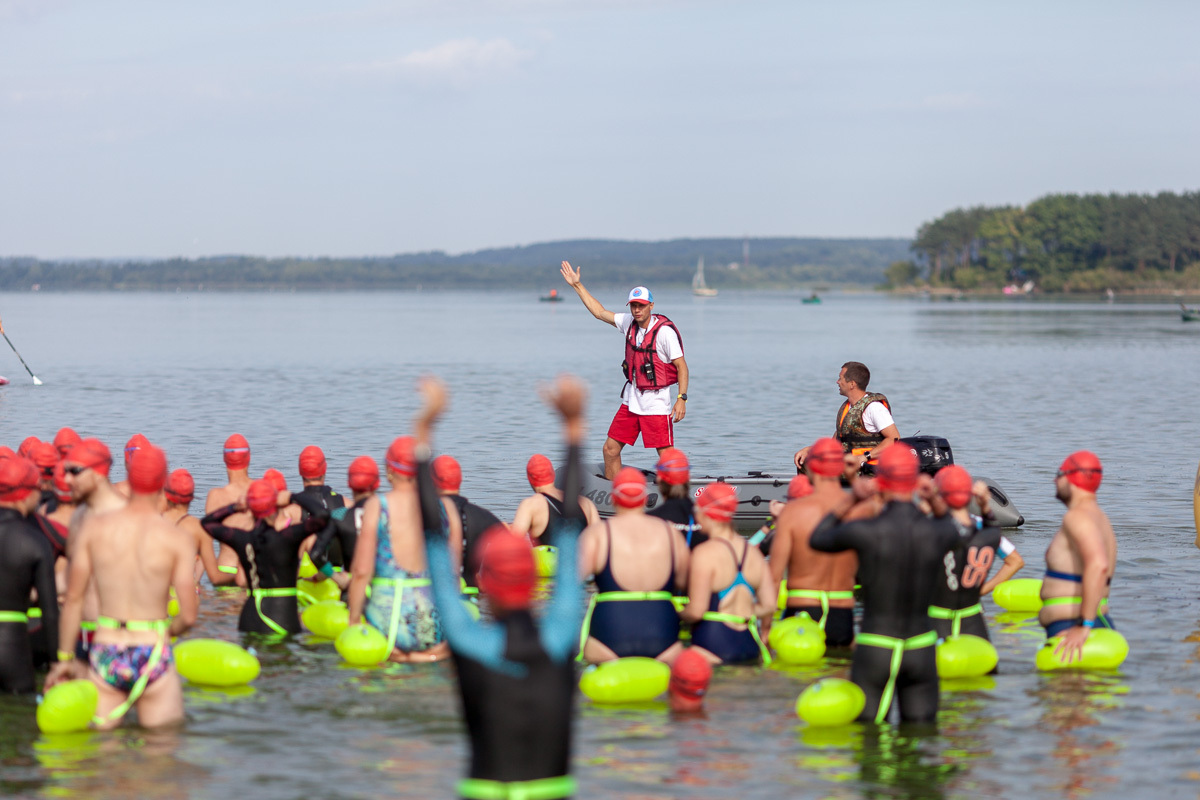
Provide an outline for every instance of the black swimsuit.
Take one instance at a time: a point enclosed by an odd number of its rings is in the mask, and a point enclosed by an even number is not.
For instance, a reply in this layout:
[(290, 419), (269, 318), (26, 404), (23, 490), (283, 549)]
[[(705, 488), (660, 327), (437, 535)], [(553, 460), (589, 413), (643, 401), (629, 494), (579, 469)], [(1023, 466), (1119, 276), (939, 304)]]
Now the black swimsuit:
[(35, 688), (34, 667), (28, 622), (29, 590), (37, 588), (42, 629), (47, 639), (57, 646), (59, 633), (57, 595), (54, 570), (55, 556), (50, 546), (33, 524), (13, 508), (1, 508), (0, 513), (0, 691), (16, 693), (32, 692)]

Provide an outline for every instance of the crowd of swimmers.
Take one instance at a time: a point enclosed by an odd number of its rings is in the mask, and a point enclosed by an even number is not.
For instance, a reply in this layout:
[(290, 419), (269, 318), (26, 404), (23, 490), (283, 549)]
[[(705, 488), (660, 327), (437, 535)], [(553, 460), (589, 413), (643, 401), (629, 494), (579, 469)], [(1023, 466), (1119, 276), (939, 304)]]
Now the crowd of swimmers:
[[(196, 622), (202, 580), (246, 593), (236, 628), (246, 633), (285, 636), (301, 632), (296, 582), (305, 554), (317, 569), (311, 580), (337, 582), (353, 624), (364, 620), (388, 636), (394, 661), (421, 662), (453, 657), (473, 755), (461, 797), (511, 797), (514, 785), (543, 797), (570, 797), (569, 760), (576, 664), (642, 655), (672, 664), (671, 703), (680, 710), (700, 707), (714, 664), (759, 664), (770, 656), (764, 644), (782, 591), (785, 616), (807, 613), (824, 630), (828, 647), (852, 657), (851, 678), (868, 696), (862, 720), (885, 721), (895, 700), (901, 721), (933, 721), (938, 707), (936, 640), (962, 632), (988, 637), (979, 598), (1020, 569), (1024, 560), (989, 517), (989, 490), (958, 465), (924, 476), (911, 448), (891, 445), (878, 454), (872, 478), (859, 475), (862, 459), (834, 438), (819, 439), (804, 452), (803, 467), (761, 531), (747, 540), (733, 526), (738, 494), (723, 482), (692, 488), (688, 457), (673, 446), (660, 451), (654, 478), (662, 501), (648, 511), (645, 473), (623, 466), (611, 479), (615, 514), (604, 519), (580, 492), (585, 390), (566, 376), (543, 394), (561, 418), (566, 455), (562, 483), (544, 454), (528, 459), (530, 490), (510, 523), (461, 496), (462, 469), (450, 455), (432, 456), (433, 432), (447, 402), (447, 389), (433, 378), (420, 383), (423, 405), (412, 434), (392, 441), (380, 466), (368, 455), (350, 462), (345, 496), (330, 487), (324, 453), (312, 445), (299, 454), (300, 489), (292, 491), (276, 469), (252, 479), (250, 444), (236, 433), (223, 444), (227, 483), (208, 492), (202, 518), (191, 514), (196, 485), (186, 469), (169, 470), (166, 453), (137, 434), (124, 447), (125, 480), (110, 482), (113, 459), (107, 445), (64, 428), (49, 443), (27, 438), (16, 452), (0, 447), (0, 690), (32, 693), (37, 669), (48, 669), (45, 687), (73, 678), (89, 678), (100, 688), (97, 727), (114, 727), (132, 706), (146, 727), (179, 723), (185, 714), (180, 679), (174, 668), (171, 641)], [(1077, 655), (1093, 626), (1112, 626), (1106, 602), (1117, 550), (1112, 528), (1095, 500), (1103, 469), (1094, 455), (1083, 450), (1068, 457), (1055, 477), (1056, 494), (1068, 509), (1047, 551), (1041, 622), (1068, 656)], [(532, 614), (536, 572), (532, 546), (556, 546), (560, 573), (542, 613)], [(489, 613), (480, 622), (466, 612), (463, 589), (483, 596)]]

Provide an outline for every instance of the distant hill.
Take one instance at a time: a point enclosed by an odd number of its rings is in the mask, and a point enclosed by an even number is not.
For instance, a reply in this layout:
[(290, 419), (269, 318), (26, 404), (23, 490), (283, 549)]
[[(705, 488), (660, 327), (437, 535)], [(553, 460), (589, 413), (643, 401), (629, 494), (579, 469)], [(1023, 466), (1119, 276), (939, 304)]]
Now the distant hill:
[(875, 286), (883, 282), (889, 264), (909, 257), (910, 240), (896, 238), (876, 239), (751, 238), (749, 267), (743, 265), (743, 238), (649, 241), (573, 240), (485, 250), (453, 256), (439, 251), (375, 257), (266, 258), (236, 255), (164, 260), (98, 260), (45, 261), (30, 257), (0, 258), (0, 290), (21, 291), (37, 286), (44, 290), (161, 290), (308, 289), (519, 288), (558, 287), (558, 265), (564, 258), (584, 268), (585, 282), (597, 286), (645, 283), (661, 286), (690, 284), (698, 257), (705, 257), (707, 283), (715, 288), (808, 286), (814, 284)]

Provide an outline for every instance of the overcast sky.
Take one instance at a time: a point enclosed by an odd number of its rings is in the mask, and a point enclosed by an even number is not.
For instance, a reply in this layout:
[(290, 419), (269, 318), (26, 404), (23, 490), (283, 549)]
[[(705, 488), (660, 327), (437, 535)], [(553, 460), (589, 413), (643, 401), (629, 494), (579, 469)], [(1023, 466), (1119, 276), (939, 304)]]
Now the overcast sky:
[(496, 0), (143, 2), (0, 0), (0, 256), (361, 255), (441, 249), (453, 252), (574, 237), (660, 239), (689, 236), (910, 236), (920, 223), (958, 205), (1025, 203), (1046, 192), (1149, 192), (1200, 188), (1200, 3), (1009, 2), (656, 2), (652, 0)]

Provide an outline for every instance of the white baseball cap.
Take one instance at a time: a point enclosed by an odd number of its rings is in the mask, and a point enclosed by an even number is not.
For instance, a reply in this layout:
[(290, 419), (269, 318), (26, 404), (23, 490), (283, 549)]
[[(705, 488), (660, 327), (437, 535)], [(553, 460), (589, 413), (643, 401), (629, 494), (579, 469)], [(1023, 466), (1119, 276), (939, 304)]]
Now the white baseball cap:
[(627, 304), (634, 303), (652, 304), (654, 302), (652, 294), (649, 289), (643, 286), (638, 286), (631, 290), (628, 297)]

